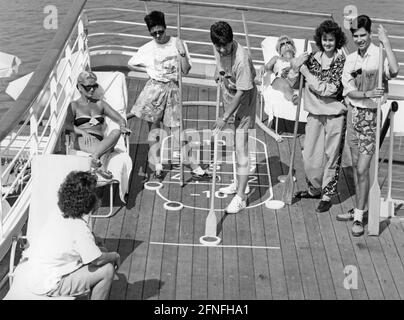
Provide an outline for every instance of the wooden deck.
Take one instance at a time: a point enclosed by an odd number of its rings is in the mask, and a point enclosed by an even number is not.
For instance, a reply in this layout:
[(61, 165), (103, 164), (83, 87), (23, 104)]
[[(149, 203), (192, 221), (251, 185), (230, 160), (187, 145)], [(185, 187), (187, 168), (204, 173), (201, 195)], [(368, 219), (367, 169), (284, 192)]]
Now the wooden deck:
[[(404, 299), (404, 231), (400, 220), (396, 218), (385, 221), (380, 237), (365, 236), (356, 238), (351, 235), (351, 223), (336, 221), (335, 216), (352, 208), (353, 180), (351, 168), (344, 168), (339, 181), (339, 194), (329, 212), (319, 214), (315, 212), (317, 200), (304, 199), (275, 212), (260, 205), (236, 215), (217, 213), (222, 247), (204, 247), (199, 244), (199, 237), (204, 234), (206, 211), (186, 207), (180, 211), (166, 211), (163, 207), (165, 200), (153, 191), (143, 189), (147, 166), (147, 143), (148, 125), (134, 117), (129, 123), (133, 133), (130, 138), (130, 154), (134, 161), (128, 204), (110, 219), (95, 219), (94, 231), (100, 242), (111, 250), (118, 250), (122, 259), (122, 265), (118, 272), (119, 279), (113, 283), (110, 299), (150, 299), (325, 299)], [(278, 175), (287, 173), (292, 140), (288, 139), (278, 144), (257, 128), (257, 138), (265, 142), (268, 148), (270, 174), (275, 199), (281, 199), (282, 186), (277, 179)], [(171, 200), (180, 201), (192, 207), (209, 208), (209, 200), (206, 196), (209, 185), (187, 183), (182, 189), (176, 182), (172, 172), (167, 172), (164, 185), (161, 194)], [(211, 126), (214, 120), (215, 108), (197, 107), (187, 107), (184, 111), (186, 119), (201, 119), (201, 121), (186, 122), (186, 127), (200, 130)], [(215, 100), (215, 88), (184, 86), (184, 100)], [(129, 103), (131, 107), (146, 81), (128, 77)], [(295, 167), (297, 180), (296, 190), (305, 189), (305, 183), (301, 152), (297, 152)], [(259, 164), (267, 159), (257, 158), (257, 185), (268, 185), (265, 167)], [(256, 187), (249, 198), (250, 203), (257, 203), (268, 194), (268, 187)], [(357, 269), (357, 289), (348, 290), (344, 286), (344, 278), (353, 271)], [(230, 198), (217, 199), (215, 208), (224, 208)], [(300, 136), (297, 148), (301, 149), (304, 136)], [(224, 164), (220, 171), (227, 171), (232, 168)], [(403, 191), (402, 183), (397, 182), (396, 189)], [(222, 181), (231, 178), (221, 173)], [(186, 174), (185, 182), (190, 177)]]
[[(352, 237), (351, 232), (351, 222), (338, 222), (335, 218), (338, 213), (345, 212), (353, 207), (353, 180), (351, 167), (344, 167), (339, 180), (339, 194), (329, 212), (319, 214), (315, 212), (318, 200), (304, 199), (274, 212), (261, 204), (235, 215), (224, 215), (222, 211), (217, 213), (222, 246), (214, 247), (201, 246), (198, 238), (204, 234), (207, 211), (193, 208), (209, 208), (208, 184), (190, 182), (189, 168), (185, 169), (185, 186), (181, 189), (176, 178), (176, 166), (166, 166), (164, 185), (159, 196), (155, 191), (145, 190), (143, 184), (147, 173), (147, 138), (149, 131), (147, 123), (134, 118), (128, 122), (133, 132), (130, 138), (130, 154), (134, 163), (132, 173), (128, 203), (120, 209), (116, 215), (109, 219), (94, 219), (93, 229), (98, 241), (110, 250), (116, 250), (120, 253), (122, 263), (110, 294), (111, 300), (180, 300), (210, 300), (309, 299), (404, 299), (404, 231), (400, 217), (383, 221), (380, 237)], [(279, 144), (258, 129), (256, 138), (264, 142), (268, 151), (267, 156), (258, 146), (256, 158), (256, 180), (252, 177), (252, 192), (249, 197), (249, 206), (258, 204), (268, 198), (270, 182), (273, 188), (273, 199), (281, 199), (282, 185), (276, 178), (282, 174), (287, 174), (292, 140), (288, 139)], [(184, 107), (184, 118), (199, 121), (186, 121), (185, 128), (206, 129), (211, 127), (215, 118), (215, 107)], [(213, 100), (217, 97), (215, 88), (196, 86), (184, 86), (184, 100), (197, 101)], [(393, 196), (402, 195), (404, 188), (404, 165), (394, 164)], [(130, 108), (145, 84), (145, 79), (127, 78)], [(297, 181), (294, 191), (306, 189), (301, 152), (297, 152), (295, 164)], [(216, 188), (231, 181), (231, 164), (222, 164), (219, 173), (221, 179)], [(182, 202), (186, 207), (180, 211), (165, 211), (163, 198)], [(349, 274), (353, 279), (357, 274), (357, 287), (349, 290), (344, 287), (344, 279)], [(216, 209), (224, 208), (232, 197), (215, 200)], [(0, 265), (1, 276), (7, 272), (8, 256)], [(297, 150), (301, 150), (304, 138), (303, 134), (297, 141)], [(122, 205), (116, 193), (115, 204), (117, 210)], [(203, 154), (205, 162), (209, 162), (210, 154), (209, 150)], [(100, 210), (100, 214), (108, 212), (106, 203)], [(383, 179), (382, 172), (386, 167), (382, 164), (380, 179), (381, 184)], [(0, 293), (0, 299), (7, 291), (7, 285)], [(266, 162), (270, 169), (270, 181), (268, 175)], [(398, 145), (394, 152), (402, 153)], [(105, 200), (109, 193), (105, 190)]]

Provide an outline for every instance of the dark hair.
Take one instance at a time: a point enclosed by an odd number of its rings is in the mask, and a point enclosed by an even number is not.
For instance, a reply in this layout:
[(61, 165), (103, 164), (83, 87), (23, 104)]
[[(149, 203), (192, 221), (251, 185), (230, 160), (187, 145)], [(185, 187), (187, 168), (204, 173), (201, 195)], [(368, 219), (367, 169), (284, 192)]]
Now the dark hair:
[(322, 51), (324, 51), (321, 40), (323, 35), (329, 33), (333, 35), (334, 35), (336, 42), (336, 49), (340, 49), (347, 43), (347, 39), (345, 34), (342, 30), (337, 23), (331, 20), (326, 20), (323, 22), (316, 28), (315, 33), (313, 37), (316, 44), (318, 48)]
[(156, 26), (163, 26), (166, 30), (166, 27), (164, 13), (159, 11), (152, 11), (151, 13), (147, 14), (144, 18), (144, 20), (147, 26), (149, 31), (150, 31), (150, 29)]
[(368, 33), (371, 33), (371, 28), (372, 22), (370, 18), (366, 15), (360, 15), (351, 22), (351, 25), (350, 30), (352, 34), (356, 32), (358, 30), (363, 27)]
[(58, 205), (63, 214), (63, 218), (80, 218), (84, 215), (90, 213), (95, 207), (97, 203), (97, 197), (95, 193), (95, 189), (97, 180), (97, 177), (89, 172), (79, 171), (73, 171), (67, 175), (58, 192)]
[(226, 22), (222, 21), (218, 21), (211, 25), (210, 31), (210, 35), (212, 43), (216, 45), (227, 45), (227, 44), (232, 42), (233, 40), (233, 32), (231, 26)]

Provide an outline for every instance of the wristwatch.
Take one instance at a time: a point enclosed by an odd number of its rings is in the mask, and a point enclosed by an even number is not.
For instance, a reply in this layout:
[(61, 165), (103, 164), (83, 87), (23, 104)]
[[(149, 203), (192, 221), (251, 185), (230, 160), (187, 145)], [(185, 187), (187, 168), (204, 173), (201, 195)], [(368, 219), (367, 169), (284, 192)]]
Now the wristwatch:
[(186, 53), (184, 52), (179, 52), (179, 54), (181, 57), (185, 57), (186, 55)]

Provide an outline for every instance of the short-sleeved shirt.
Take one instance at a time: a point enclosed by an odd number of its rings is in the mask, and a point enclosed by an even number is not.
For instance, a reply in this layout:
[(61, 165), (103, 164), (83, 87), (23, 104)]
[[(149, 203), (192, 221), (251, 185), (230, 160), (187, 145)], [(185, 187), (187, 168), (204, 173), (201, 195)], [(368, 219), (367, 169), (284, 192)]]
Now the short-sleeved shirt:
[[(142, 65), (146, 67), (146, 71), (150, 78), (161, 82), (178, 81), (178, 51), (176, 45), (177, 37), (170, 37), (169, 41), (164, 44), (159, 44), (154, 40), (151, 41), (140, 47), (138, 51), (132, 56), (128, 62), (130, 66)], [(189, 64), (191, 65), (191, 61), (186, 43), (184, 45)]]
[[(365, 108), (377, 108), (377, 98), (362, 98), (358, 99), (347, 97), (348, 93), (354, 91), (365, 91), (374, 90), (378, 85), (379, 48), (371, 42), (363, 57), (356, 51), (347, 56), (342, 75), (342, 83), (344, 87), (343, 94), (347, 102), (356, 107)], [(387, 81), (390, 77), (389, 66), (387, 58), (384, 59), (383, 85), (386, 93), (388, 90), (388, 85)]]
[(93, 235), (85, 219), (64, 218), (59, 214), (52, 214), (44, 225), (38, 238), (33, 239), (26, 254), (29, 273), (26, 278), (28, 281), (27, 286), (34, 294), (45, 294), (56, 288), (59, 282), (63, 276), (73, 272), (84, 265), (89, 263), (101, 256), (102, 253), (96, 243)]
[(234, 41), (234, 46), (231, 54), (224, 56), (220, 56), (218, 52), (215, 49), (215, 56), (217, 67), (216, 73), (223, 76), (223, 80), (224, 90), (223, 95), (225, 104), (229, 103), (235, 94), (237, 90), (247, 91), (244, 94), (239, 106), (235, 113), (238, 117), (248, 115), (255, 116), (256, 102), (255, 96), (257, 92), (256, 86), (254, 82), (256, 72), (247, 50), (241, 46), (238, 42)]

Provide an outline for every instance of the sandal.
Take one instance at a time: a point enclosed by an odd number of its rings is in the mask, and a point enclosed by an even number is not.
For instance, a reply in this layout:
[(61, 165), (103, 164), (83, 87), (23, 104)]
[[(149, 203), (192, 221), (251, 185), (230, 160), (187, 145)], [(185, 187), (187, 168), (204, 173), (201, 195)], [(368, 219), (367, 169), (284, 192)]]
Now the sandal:
[(113, 178), (113, 174), (110, 171), (102, 169), (103, 168), (96, 168), (98, 169), (94, 169), (94, 173), (98, 174), (101, 177), (106, 180), (111, 180)]
[(194, 172), (191, 171), (191, 175), (193, 180), (200, 181), (208, 181), (212, 179), (212, 174), (208, 171), (206, 170), (205, 169), (203, 174), (198, 174)]
[(153, 174), (153, 180), (155, 180), (162, 181), (164, 177), (162, 171), (158, 170), (159, 171), (155, 171)]
[(321, 198), (321, 194), (315, 195), (310, 194), (308, 190), (303, 190), (305, 191), (300, 191), (296, 193), (295, 193), (294, 197), (297, 198), (306, 198), (319, 199)]

